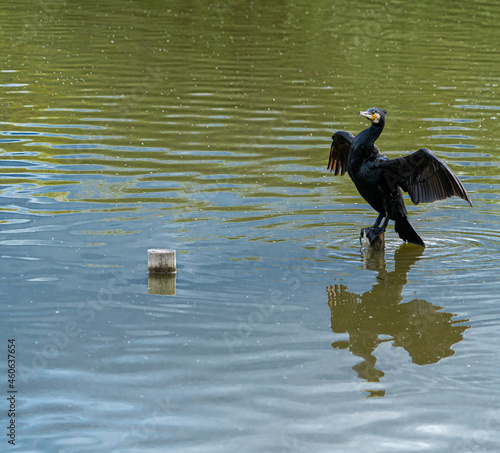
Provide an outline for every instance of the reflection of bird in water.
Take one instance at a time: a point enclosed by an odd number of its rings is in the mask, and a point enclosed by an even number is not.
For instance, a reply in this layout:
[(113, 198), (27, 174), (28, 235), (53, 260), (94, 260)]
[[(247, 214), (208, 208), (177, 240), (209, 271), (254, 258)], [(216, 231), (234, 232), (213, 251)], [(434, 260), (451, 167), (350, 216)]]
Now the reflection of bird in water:
[[(414, 204), (444, 199), (455, 195), (460, 197), (472, 205), (465, 189), (460, 181), (447, 165), (428, 150), (424, 148), (402, 158), (390, 159), (380, 153), (374, 142), (381, 134), (385, 124), (385, 111), (377, 108), (372, 108), (367, 111), (358, 113), (371, 121), (371, 126), (356, 136), (344, 131), (338, 131), (333, 135), (328, 167), (335, 175), (348, 173), (362, 197), (380, 214), (373, 226), (362, 230), (361, 235), (364, 231), (372, 246), (375, 244), (381, 233), (385, 231), (389, 220), (395, 220), (395, 230), (402, 240), (424, 246), (423, 241), (409, 222), (401, 190), (408, 192)], [(379, 225), (385, 217), (382, 227)]]
[[(452, 320), (453, 314), (439, 311), (443, 308), (418, 298), (404, 304), (402, 293), (407, 281), (408, 272), (421, 256), (423, 249), (402, 245), (394, 254), (395, 266), (393, 271), (387, 272), (384, 264), (379, 271), (376, 281), (371, 290), (366, 292), (361, 296), (348, 291), (346, 286), (337, 284), (327, 287), (329, 305), (331, 312), (331, 328), (334, 333), (350, 335), (348, 340), (335, 342), (331, 345), (337, 349), (347, 349), (364, 360), (354, 367), (359, 377), (371, 382), (377, 382), (385, 373), (375, 368), (376, 359), (373, 353), (381, 342), (391, 341), (394, 346), (404, 348), (409, 354), (413, 362), (419, 365), (435, 363), (441, 359), (453, 355), (452, 345), (461, 341), (468, 326), (460, 325), (469, 320)], [(389, 336), (381, 340), (380, 335)]]

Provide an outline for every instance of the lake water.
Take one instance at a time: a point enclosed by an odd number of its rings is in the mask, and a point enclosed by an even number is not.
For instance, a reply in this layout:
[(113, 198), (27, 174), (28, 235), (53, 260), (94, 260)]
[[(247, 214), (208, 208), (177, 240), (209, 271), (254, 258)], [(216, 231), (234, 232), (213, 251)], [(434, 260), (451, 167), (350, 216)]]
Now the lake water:
[[(7, 403), (4, 398), (2, 451), (30, 453), (157, 452), (498, 452), (500, 448), (500, 381), (499, 232), (500, 6), (489, 2), (336, 2), (239, 1), (91, 2), (56, 0), (44, 3), (21, 0), (3, 9), (1, 35), (0, 216), (2, 339), (16, 342), (16, 446), (8, 445)], [(368, 125), (356, 112), (375, 106), (388, 110), (386, 129), (377, 144), (390, 158), (428, 146), (463, 180), (474, 207), (457, 198), (408, 208), (411, 221), (428, 247), (403, 245), (390, 225), (384, 253), (370, 254), (359, 247), (359, 231), (377, 217), (346, 176), (336, 177), (326, 171), (332, 132), (342, 129), (357, 133)], [(178, 273), (167, 281), (147, 277), (147, 249), (168, 248), (177, 250)], [(8, 397), (6, 351), (2, 369), (3, 397)]]

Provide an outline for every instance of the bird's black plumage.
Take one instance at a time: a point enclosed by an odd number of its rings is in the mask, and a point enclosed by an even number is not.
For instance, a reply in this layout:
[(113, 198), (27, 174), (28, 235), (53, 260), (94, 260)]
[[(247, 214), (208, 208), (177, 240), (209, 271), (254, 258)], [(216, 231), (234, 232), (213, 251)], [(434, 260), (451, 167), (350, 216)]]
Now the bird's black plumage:
[[(361, 195), (380, 214), (372, 227), (363, 229), (373, 245), (379, 236), (386, 228), (389, 220), (395, 220), (395, 229), (402, 240), (424, 246), (424, 242), (416, 232), (408, 220), (407, 211), (404, 203), (401, 189), (408, 192), (413, 203), (430, 202), (447, 198), (455, 195), (460, 197), (472, 205), (465, 189), (459, 179), (444, 162), (425, 148), (403, 157), (391, 159), (382, 154), (374, 143), (381, 134), (385, 124), (386, 111), (376, 108), (372, 108), (367, 111), (358, 113), (371, 121), (371, 126), (355, 136), (346, 131), (339, 131), (333, 134), (328, 167), (335, 175), (348, 173)], [(385, 217), (384, 222), (380, 228), (380, 224)]]

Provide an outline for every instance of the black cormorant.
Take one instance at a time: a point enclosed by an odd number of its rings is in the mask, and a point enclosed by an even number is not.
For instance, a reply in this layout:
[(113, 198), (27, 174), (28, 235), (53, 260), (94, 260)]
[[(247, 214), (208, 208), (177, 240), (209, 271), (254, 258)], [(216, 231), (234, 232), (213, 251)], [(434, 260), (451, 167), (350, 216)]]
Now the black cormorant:
[[(365, 233), (372, 247), (380, 235), (387, 227), (389, 220), (395, 220), (395, 230), (402, 240), (424, 246), (423, 241), (409, 222), (401, 189), (408, 193), (414, 204), (444, 199), (455, 195), (460, 197), (472, 205), (465, 189), (459, 179), (443, 161), (435, 156), (429, 149), (423, 148), (409, 155), (394, 159), (389, 159), (381, 153), (374, 143), (384, 129), (386, 111), (378, 108), (372, 108), (358, 114), (371, 121), (371, 126), (355, 136), (348, 132), (338, 131), (333, 135), (328, 165), (328, 169), (336, 175), (348, 173), (362, 197), (380, 214), (373, 226), (361, 230), (361, 237)], [(382, 226), (379, 225), (385, 217)]]

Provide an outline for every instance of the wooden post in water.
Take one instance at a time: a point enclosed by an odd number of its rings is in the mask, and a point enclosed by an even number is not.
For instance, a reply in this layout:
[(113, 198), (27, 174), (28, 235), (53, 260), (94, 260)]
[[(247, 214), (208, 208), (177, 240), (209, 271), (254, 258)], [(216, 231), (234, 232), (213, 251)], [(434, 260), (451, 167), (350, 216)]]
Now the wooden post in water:
[(176, 273), (176, 250), (160, 249), (148, 249), (148, 271), (151, 273), (167, 274)]
[(148, 280), (148, 294), (163, 295), (176, 295), (176, 254), (175, 250), (161, 249), (148, 249), (148, 269), (149, 273)]
[(382, 232), (379, 237), (375, 242), (376, 243), (372, 246), (371, 247), (370, 242), (366, 235), (366, 231), (364, 229), (363, 232), (363, 245), (365, 249), (376, 250), (383, 250), (385, 245), (385, 232)]
[(363, 255), (364, 268), (370, 270), (381, 271), (385, 269), (385, 254), (384, 247), (385, 243), (384, 236), (384, 231), (378, 238), (373, 246), (370, 245), (370, 242), (366, 236), (366, 232), (363, 230), (363, 244), (364, 248)]

